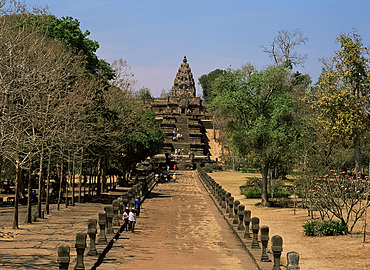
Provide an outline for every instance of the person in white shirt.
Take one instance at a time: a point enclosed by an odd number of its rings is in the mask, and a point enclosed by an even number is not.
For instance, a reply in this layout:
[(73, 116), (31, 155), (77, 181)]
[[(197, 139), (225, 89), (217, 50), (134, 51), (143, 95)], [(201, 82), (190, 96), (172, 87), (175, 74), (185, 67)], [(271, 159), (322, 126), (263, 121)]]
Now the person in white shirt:
[(129, 218), (129, 231), (130, 229), (133, 234), (134, 232), (134, 230), (136, 222), (136, 212), (137, 212), (135, 208), (131, 208), (131, 211), (130, 209), (128, 220)]

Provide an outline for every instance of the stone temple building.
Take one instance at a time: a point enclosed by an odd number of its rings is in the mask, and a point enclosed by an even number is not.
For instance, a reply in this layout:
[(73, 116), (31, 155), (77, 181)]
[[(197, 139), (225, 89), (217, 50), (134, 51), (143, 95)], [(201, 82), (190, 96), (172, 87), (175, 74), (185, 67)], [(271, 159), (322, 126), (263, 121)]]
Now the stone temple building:
[(209, 116), (206, 112), (203, 106), (201, 98), (196, 96), (196, 91), (194, 79), (185, 55), (177, 73), (171, 91), (167, 97), (163, 98), (155, 98), (150, 101), (152, 109), (156, 113), (156, 117), (160, 124), (162, 129), (166, 136), (165, 145), (161, 154), (155, 156), (153, 159), (156, 162), (171, 164), (171, 166), (175, 165), (180, 169), (190, 169), (194, 168), (196, 163), (204, 163), (208, 162), (210, 155), (208, 142), (209, 140), (206, 134), (206, 129), (212, 127), (212, 122)]

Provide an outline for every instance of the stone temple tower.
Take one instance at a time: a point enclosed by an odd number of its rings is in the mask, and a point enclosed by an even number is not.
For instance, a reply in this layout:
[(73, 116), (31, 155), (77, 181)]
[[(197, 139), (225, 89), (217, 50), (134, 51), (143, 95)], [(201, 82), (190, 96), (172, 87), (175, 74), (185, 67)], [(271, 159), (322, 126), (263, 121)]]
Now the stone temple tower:
[(172, 87), (170, 95), (173, 96), (185, 98), (192, 98), (196, 96), (196, 92), (194, 79), (189, 64), (188, 65), (186, 56), (184, 56), (183, 61), (180, 66), (174, 80), (174, 84)]

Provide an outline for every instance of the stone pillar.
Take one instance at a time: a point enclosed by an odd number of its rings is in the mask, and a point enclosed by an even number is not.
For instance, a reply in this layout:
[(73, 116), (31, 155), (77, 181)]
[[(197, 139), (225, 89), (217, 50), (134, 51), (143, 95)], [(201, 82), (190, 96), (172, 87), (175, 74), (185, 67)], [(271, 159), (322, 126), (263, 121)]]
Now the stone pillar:
[(134, 195), (132, 190), (131, 188), (128, 192), (128, 201), (129, 207), (133, 207), (134, 205)]
[(287, 260), (288, 264), (287, 266), (287, 270), (300, 270), (299, 261), (299, 254), (296, 252), (292, 251), (287, 253)]
[(97, 251), (95, 243), (97, 231), (97, 220), (93, 219), (89, 219), (88, 222), (88, 232), (87, 232), (90, 238), (90, 247), (88, 252), (87, 255), (93, 256), (97, 255)]
[(113, 206), (108, 206), (106, 207), (107, 221), (107, 229), (106, 233), (109, 234), (113, 234), (113, 228), (112, 223), (114, 215), (113, 210)]
[(124, 198), (120, 197), (117, 199), (119, 203), (119, 213), (122, 217), (124, 210), (123, 203), (123, 199)]
[(261, 234), (262, 250), (261, 261), (268, 262), (270, 261), (268, 256), (267, 253), (267, 249), (269, 238), (269, 227), (264, 225), (260, 228)]
[(100, 230), (100, 232), (98, 236), (98, 239), (97, 244), (100, 245), (106, 245), (108, 243), (107, 240), (105, 230), (106, 226), (106, 222), (107, 218), (106, 213), (99, 213), (98, 216), (98, 222)]
[(222, 196), (221, 207), (225, 209), (226, 207), (226, 192), (227, 194), (226, 190), (223, 189), (222, 194)]
[(59, 245), (58, 248), (58, 255), (57, 262), (59, 265), (59, 269), (62, 270), (68, 270), (70, 259), (70, 247), (67, 245)]
[(128, 194), (127, 193), (123, 195), (122, 198), (123, 204), (125, 209), (126, 206), (127, 208), (128, 206), (129, 201), (128, 198)]
[(238, 210), (238, 206), (240, 205), (240, 201), (236, 200), (235, 202), (234, 200), (234, 217), (233, 224), (238, 224), (238, 212), (237, 214)]
[(244, 219), (245, 229), (244, 238), (251, 238), (250, 233), (249, 226), (250, 228), (251, 216), (251, 211), (249, 210), (245, 210), (244, 213)]
[(229, 204), (229, 198), (231, 197), (231, 193), (230, 192), (226, 192), (225, 202), (226, 212), (227, 213), (231, 212), (230, 211)]
[(259, 223), (259, 218), (257, 217), (253, 217), (252, 220), (252, 232), (253, 236), (252, 237), (252, 241), (251, 248), (254, 249), (260, 249), (260, 246), (258, 241)]
[(234, 216), (233, 212), (234, 213), (233, 209), (234, 201), (234, 197), (230, 197), (228, 201), (229, 209), (229, 216), (227, 217), (231, 218), (235, 217)]
[(222, 197), (223, 189), (221, 185), (219, 188), (218, 194), (218, 198), (219, 206), (222, 206)]
[(76, 236), (76, 244), (75, 244), (77, 255), (75, 270), (83, 270), (85, 269), (84, 264), (84, 253), (86, 246), (86, 239), (87, 235), (84, 233), (77, 233)]
[(283, 250), (282, 246), (283, 244), (282, 236), (276, 235), (271, 238), (271, 249), (273, 253), (274, 261), (274, 265), (272, 270), (281, 270), (280, 265), (281, 254)]
[(112, 203), (113, 211), (113, 226), (118, 226), (118, 227), (120, 226), (118, 213), (119, 209), (119, 202), (116, 198), (115, 201), (114, 199)]
[(243, 230), (245, 229), (244, 226), (243, 222), (244, 218), (244, 214), (245, 206), (243, 205), (239, 205), (238, 208), (238, 215), (239, 221), (238, 226), (238, 230)]

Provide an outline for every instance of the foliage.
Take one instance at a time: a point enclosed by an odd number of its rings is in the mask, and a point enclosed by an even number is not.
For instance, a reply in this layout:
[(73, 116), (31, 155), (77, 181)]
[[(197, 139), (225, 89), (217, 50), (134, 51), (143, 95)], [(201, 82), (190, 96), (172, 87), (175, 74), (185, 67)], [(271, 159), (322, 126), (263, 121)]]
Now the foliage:
[(80, 22), (76, 19), (67, 16), (60, 19), (52, 15), (41, 14), (41, 15), (28, 16), (27, 23), (43, 31), (46, 35), (52, 39), (63, 42), (66, 46), (76, 54), (82, 53), (85, 58), (84, 65), (87, 71), (93, 74), (99, 74), (106, 80), (110, 80), (114, 78), (114, 71), (107, 62), (97, 58), (96, 52), (99, 47), (99, 43), (88, 38), (90, 33), (87, 29), (84, 33), (80, 28)]
[[(242, 194), (247, 198), (259, 198), (261, 197), (262, 185), (262, 179), (255, 177), (251, 178), (248, 178), (245, 185), (240, 186), (239, 188)], [(275, 180), (273, 184), (273, 188), (272, 193), (274, 198), (277, 199), (283, 198), (287, 198), (291, 195), (292, 195), (291, 187), (289, 186), (285, 186), (283, 182), (276, 180)]]
[(153, 98), (149, 88), (142, 88), (140, 89), (134, 93), (135, 98), (136, 98), (144, 102), (148, 100), (151, 100)]
[(205, 74), (200, 77), (199, 76), (198, 83), (201, 85), (203, 94), (203, 98), (206, 102), (207, 103), (211, 103), (214, 97), (215, 97), (215, 93), (213, 92), (212, 91), (212, 84), (215, 80), (217, 77), (221, 76), (226, 73), (225, 72), (224, 70), (216, 69), (207, 74)]
[(307, 221), (303, 226), (304, 231), (305, 235), (310, 236), (329, 236), (344, 235), (348, 234), (348, 229), (347, 225), (337, 221), (333, 221), (329, 220), (331, 221)]
[(212, 163), (211, 162), (210, 167), (212, 170), (213, 171), (223, 171), (223, 169), (222, 165), (221, 165), (217, 163)]
[(311, 180), (309, 194), (309, 199), (312, 206), (320, 212), (322, 219), (327, 216), (330, 220), (334, 217), (338, 218), (341, 222), (349, 227), (349, 231), (351, 232), (357, 222), (364, 214), (369, 205), (362, 202), (365, 200), (366, 196), (370, 189), (370, 182), (367, 176), (363, 179), (359, 177), (353, 176), (353, 172), (346, 173), (345, 171), (338, 173), (332, 170), (327, 174), (322, 177)]
[(321, 135), (329, 146), (337, 142), (344, 144), (349, 141), (353, 142), (356, 166), (356, 172), (361, 172), (361, 144), (367, 131), (369, 116), (368, 118), (370, 80), (369, 77), (370, 72), (369, 59), (367, 55), (367, 50), (363, 45), (360, 37), (355, 31), (349, 34), (345, 34), (341, 35), (337, 38), (340, 43), (341, 48), (331, 60), (323, 61), (323, 68), (316, 87), (313, 88), (309, 96), (309, 101), (316, 113), (315, 118), (315, 127), (321, 130)]
[(288, 70), (282, 66), (271, 67), (259, 72), (253, 69), (235, 70), (228, 69), (224, 75), (216, 79), (212, 85), (213, 91), (217, 94), (210, 106), (211, 109), (219, 111), (227, 121), (227, 129), (231, 138), (231, 144), (235, 148), (243, 155), (260, 166), (263, 177), (262, 195), (263, 205), (267, 205), (267, 174), (270, 168), (280, 168), (286, 171), (292, 166), (294, 159), (294, 150), (297, 146), (296, 142), (299, 137), (300, 131), (300, 127), (295, 114), (295, 109), (297, 105), (297, 101), (291, 91), (290, 74)]

